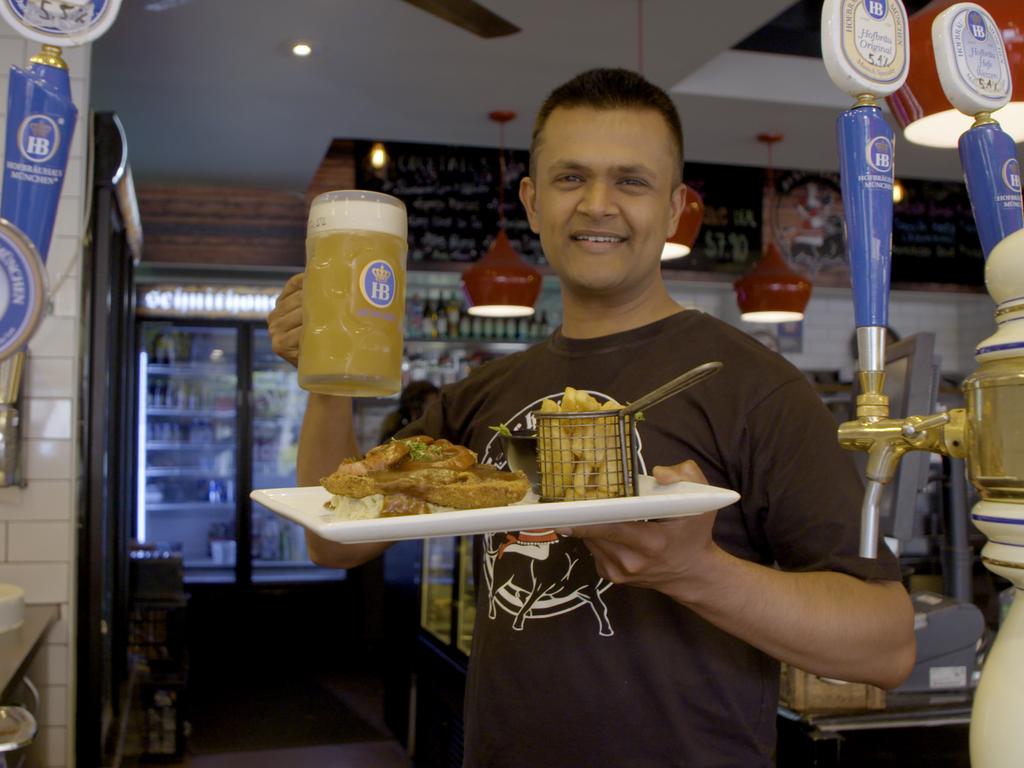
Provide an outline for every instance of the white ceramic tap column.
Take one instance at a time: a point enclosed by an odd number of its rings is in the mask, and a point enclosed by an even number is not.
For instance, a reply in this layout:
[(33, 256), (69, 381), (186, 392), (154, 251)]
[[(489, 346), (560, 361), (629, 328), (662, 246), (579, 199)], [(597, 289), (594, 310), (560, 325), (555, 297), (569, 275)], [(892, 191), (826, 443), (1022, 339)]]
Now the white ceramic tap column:
[[(979, 344), (976, 358), (980, 366), (963, 384), (967, 408), (967, 448), (969, 477), (983, 499), (972, 510), (972, 520), (988, 539), (981, 554), (985, 567), (1011, 581), (1019, 592), (1024, 586), (1024, 206), (1021, 199), (1021, 174), (1013, 141), (1003, 132), (991, 114), (1008, 103), (1012, 89), (1010, 69), (999, 28), (984, 8), (973, 3), (955, 3), (936, 17), (931, 29), (937, 72), (946, 97), (959, 110), (976, 120), (957, 142), (967, 187), (986, 260), (986, 286), (996, 305), (997, 332)], [(970, 732), (971, 763), (976, 768), (1019, 768), (1024, 765), (1024, 743), (1020, 736), (1020, 711), (1024, 701), (1024, 600), (1016, 599), (983, 665), (973, 709)]]
[[(1015, 598), (984, 663), (979, 686), (976, 690), (970, 728), (971, 765), (975, 768), (1019, 768), (1024, 765), (1024, 741), (1020, 739), (1021, 713), (1024, 702), (1024, 601), (1020, 594), (1024, 588), (1024, 499), (1002, 499), (980, 500), (972, 510), (972, 520), (988, 540), (981, 553), (982, 562), (988, 569), (1010, 581), (1015, 587)], [(984, 367), (1001, 363), (1006, 369), (1002, 378), (1007, 394), (1024, 388), (1024, 229), (1002, 240), (991, 252), (986, 268), (986, 284), (996, 304), (997, 332), (979, 345), (978, 362)], [(1009, 436), (998, 441), (1003, 453), (1019, 454), (1024, 441), (1024, 414), (1012, 408), (998, 416)], [(1021, 467), (1020, 456), (1005, 455), (1006, 467)], [(977, 470), (972, 456), (972, 481), (978, 484)], [(972, 437), (970, 441), (972, 450), (985, 436)], [(1024, 398), (1017, 395), (1013, 402), (1020, 403)], [(976, 393), (965, 387), (969, 398)]]

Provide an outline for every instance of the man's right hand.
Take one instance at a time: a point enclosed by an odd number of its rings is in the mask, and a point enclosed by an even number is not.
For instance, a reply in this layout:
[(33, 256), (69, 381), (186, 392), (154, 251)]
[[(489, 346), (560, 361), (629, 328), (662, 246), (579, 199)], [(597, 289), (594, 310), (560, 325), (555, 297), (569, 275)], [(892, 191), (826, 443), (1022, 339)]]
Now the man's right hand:
[(271, 339), (272, 351), (294, 366), (298, 366), (299, 344), (302, 327), (302, 288), (304, 273), (298, 273), (288, 280), (278, 297), (274, 309), (268, 314), (268, 328)]

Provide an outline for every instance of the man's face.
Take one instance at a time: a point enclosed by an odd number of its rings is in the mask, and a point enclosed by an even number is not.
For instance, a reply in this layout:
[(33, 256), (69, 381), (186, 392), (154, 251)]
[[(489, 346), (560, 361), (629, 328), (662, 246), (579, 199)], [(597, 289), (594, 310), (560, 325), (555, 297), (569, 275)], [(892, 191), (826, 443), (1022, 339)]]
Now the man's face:
[(670, 130), (662, 116), (654, 110), (557, 108), (544, 126), (533, 164), (535, 176), (523, 180), (519, 192), (533, 231), (539, 234), (546, 257), (570, 293), (626, 297), (658, 277), (660, 256), (665, 241), (674, 231), (682, 205), (681, 185), (677, 182), (678, 162), (674, 152)]

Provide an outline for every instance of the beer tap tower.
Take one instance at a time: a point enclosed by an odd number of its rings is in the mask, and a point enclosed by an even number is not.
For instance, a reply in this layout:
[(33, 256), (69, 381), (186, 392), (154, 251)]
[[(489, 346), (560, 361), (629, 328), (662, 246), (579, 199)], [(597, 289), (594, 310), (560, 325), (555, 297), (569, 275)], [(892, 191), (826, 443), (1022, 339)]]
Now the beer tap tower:
[[(839, 427), (839, 441), (847, 449), (868, 451), (867, 486), (862, 512), (861, 556), (876, 556), (880, 490), (891, 480), (903, 454), (911, 450), (932, 451), (967, 460), (969, 478), (982, 497), (971, 513), (976, 526), (989, 538), (981, 554), (984, 565), (1024, 590), (1024, 322), (1024, 276), (1024, 215), (1022, 211), (1020, 170), (1012, 140), (1001, 129), (991, 114), (1009, 101), (1012, 89), (1008, 64), (999, 29), (985, 10), (972, 3), (958, 3), (935, 18), (932, 31), (937, 66), (944, 91), (954, 107), (976, 119), (959, 141), (960, 156), (986, 262), (986, 285), (996, 304), (997, 333), (979, 344), (976, 357), (981, 366), (963, 382), (966, 409), (891, 420), (884, 391), (884, 326), (888, 289), (888, 241), (891, 230), (891, 201), (883, 211), (880, 194), (873, 199), (869, 185), (878, 168), (862, 149), (878, 145), (874, 134), (856, 128), (870, 121), (851, 118), (866, 99), (858, 94), (858, 105), (839, 118), (840, 156), (857, 326), (862, 393), (857, 402), (857, 418)], [(976, 768), (1018, 768), (1024, 764), (1024, 744), (1018, 736), (1020, 696), (1024, 689), (1024, 665), (1018, 662), (1024, 647), (1024, 599), (1015, 601), (989, 653), (974, 700), (970, 733), (971, 764)], [(830, 75), (842, 89), (849, 83), (834, 72), (850, 62), (848, 44), (856, 18), (871, 14), (872, 0), (828, 0), (823, 11), (823, 48)], [(904, 13), (897, 0), (887, 0), (886, 12)], [(854, 39), (878, 39), (868, 32)]]

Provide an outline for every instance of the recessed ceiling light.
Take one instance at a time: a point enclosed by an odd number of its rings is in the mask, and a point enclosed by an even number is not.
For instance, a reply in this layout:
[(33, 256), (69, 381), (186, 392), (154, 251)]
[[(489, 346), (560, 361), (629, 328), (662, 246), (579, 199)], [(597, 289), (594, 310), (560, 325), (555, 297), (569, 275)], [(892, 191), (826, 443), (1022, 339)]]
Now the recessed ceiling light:
[(898, 204), (902, 202), (905, 196), (905, 190), (902, 184), (899, 180), (894, 180), (892, 190), (893, 200), (894, 204)]
[(303, 42), (298, 42), (293, 44), (291, 49), (293, 54), (298, 57), (304, 57), (309, 56), (312, 52), (312, 48), (310, 44)]
[(371, 149), (369, 157), (370, 165), (375, 169), (383, 169), (387, 164), (389, 158), (384, 144), (380, 142), (376, 142)]

